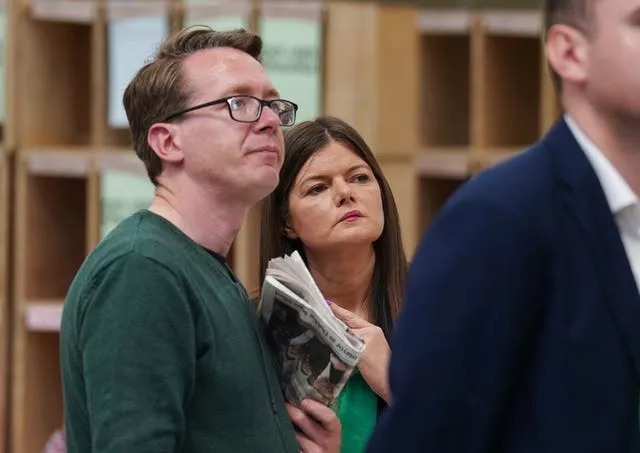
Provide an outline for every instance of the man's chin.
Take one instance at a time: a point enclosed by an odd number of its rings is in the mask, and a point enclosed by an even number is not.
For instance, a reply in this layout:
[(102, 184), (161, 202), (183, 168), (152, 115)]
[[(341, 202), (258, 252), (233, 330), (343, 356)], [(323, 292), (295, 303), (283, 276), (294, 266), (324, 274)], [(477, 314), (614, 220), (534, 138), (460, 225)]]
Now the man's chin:
[(270, 195), (276, 188), (279, 182), (279, 172), (272, 168), (271, 171), (266, 171), (262, 169), (254, 174), (255, 178), (253, 179), (252, 183), (247, 186), (247, 192), (256, 203)]

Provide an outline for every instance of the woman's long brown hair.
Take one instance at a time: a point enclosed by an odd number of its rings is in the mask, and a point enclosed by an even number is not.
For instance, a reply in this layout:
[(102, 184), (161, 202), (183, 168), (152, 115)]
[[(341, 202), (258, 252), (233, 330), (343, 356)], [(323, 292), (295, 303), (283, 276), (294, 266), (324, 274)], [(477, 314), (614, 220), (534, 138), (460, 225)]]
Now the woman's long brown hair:
[(404, 294), (404, 287), (407, 270), (407, 262), (402, 240), (398, 210), (390, 187), (372, 151), (357, 131), (345, 122), (335, 117), (323, 116), (312, 121), (302, 122), (285, 133), (285, 157), (280, 173), (280, 182), (272, 194), (263, 201), (261, 213), (259, 274), (261, 283), (264, 278), (269, 259), (292, 253), (296, 249), (306, 262), (303, 246), (300, 241), (289, 239), (284, 233), (286, 220), (288, 216), (288, 203), (290, 192), (302, 167), (312, 155), (333, 141), (338, 142), (352, 150), (369, 165), (380, 187), (384, 216), (384, 227), (381, 235), (374, 243), (376, 261), (368, 296), (370, 310), (375, 324), (380, 327), (389, 339), (393, 328), (393, 322), (399, 311)]

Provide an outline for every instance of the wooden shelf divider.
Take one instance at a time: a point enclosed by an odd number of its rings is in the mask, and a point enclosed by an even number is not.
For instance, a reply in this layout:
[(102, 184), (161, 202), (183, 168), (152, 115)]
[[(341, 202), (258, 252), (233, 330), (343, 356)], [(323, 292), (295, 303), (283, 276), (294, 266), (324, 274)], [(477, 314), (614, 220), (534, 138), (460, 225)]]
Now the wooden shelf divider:
[(11, 172), (10, 168), (13, 150), (13, 136), (9, 129), (12, 124), (12, 112), (10, 104), (13, 99), (12, 88), (11, 84), (13, 75), (10, 63), (13, 57), (10, 34), (13, 26), (10, 15), (15, 5), (10, 0), (8, 5), (6, 0), (0, 0), (0, 26), (4, 32), (0, 39), (0, 53), (2, 60), (0, 64), (1, 75), (0, 80), (0, 90), (3, 103), (0, 107), (2, 114), (0, 120), (0, 453), (7, 453), (10, 416), (9, 411), (10, 389), (11, 355), (10, 347), (12, 322), (11, 321), (11, 308), (10, 267), (9, 262), (11, 250), (9, 237), (11, 208), (10, 194), (11, 186)]
[(418, 26), (426, 25), (426, 19), (421, 22), (419, 12), (416, 8), (367, 3), (351, 3), (329, 2), (327, 6), (327, 26), (325, 42), (325, 89), (324, 98), (325, 112), (342, 118), (358, 130), (376, 155), (387, 177), (396, 197), (407, 255), (411, 256), (418, 239), (418, 191), (415, 164), (421, 128), (420, 119), (424, 113), (421, 105), (420, 86), (420, 68), (421, 44)]
[(10, 352), (9, 348), (11, 323), (10, 315), (9, 264), (9, 216), (10, 212), (9, 185), (9, 171), (8, 154), (0, 145), (0, 453), (4, 453), (7, 440), (7, 428), (9, 420), (8, 407), (8, 388), (10, 373)]

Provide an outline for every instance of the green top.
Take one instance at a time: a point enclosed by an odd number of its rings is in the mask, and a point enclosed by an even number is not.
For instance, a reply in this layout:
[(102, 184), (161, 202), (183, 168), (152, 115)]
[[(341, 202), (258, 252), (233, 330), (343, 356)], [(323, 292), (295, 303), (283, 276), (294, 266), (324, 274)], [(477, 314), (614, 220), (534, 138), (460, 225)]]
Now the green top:
[(273, 359), (261, 334), (253, 306), (245, 290), (222, 259), (199, 246), (166, 220), (148, 211), (141, 211), (121, 223), (88, 257), (71, 285), (63, 311), (60, 346), (68, 453), (122, 453), (277, 452), (298, 453), (299, 449), (276, 377)]
[(369, 438), (376, 424), (378, 411), (378, 396), (368, 385), (357, 368), (356, 368), (338, 397), (333, 408), (342, 424), (341, 453), (360, 453), (364, 452)]

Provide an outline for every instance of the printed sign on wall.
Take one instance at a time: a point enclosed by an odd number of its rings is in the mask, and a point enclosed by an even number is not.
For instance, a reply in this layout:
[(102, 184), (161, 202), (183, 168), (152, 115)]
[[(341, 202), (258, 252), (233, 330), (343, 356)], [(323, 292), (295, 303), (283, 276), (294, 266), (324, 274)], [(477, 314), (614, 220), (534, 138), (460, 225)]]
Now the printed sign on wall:
[(251, 9), (250, 1), (244, 0), (185, 0), (185, 18), (184, 27), (188, 27), (194, 25), (206, 25), (217, 31), (226, 31), (240, 28), (249, 29), (249, 16)]
[(315, 118), (322, 113), (322, 33), (321, 10), (319, 4), (308, 3), (302, 4), (264, 3), (260, 23), (260, 33), (264, 41), (263, 58), (264, 65), (274, 84), (283, 98), (296, 103), (299, 107), (296, 123)]
[(161, 42), (169, 35), (169, 21), (168, 12), (163, 9), (164, 2), (159, 2), (147, 11), (142, 11), (131, 8), (129, 17), (127, 17), (127, 0), (112, 0), (109, 6), (113, 13), (108, 25), (108, 70), (109, 86), (108, 125), (113, 128), (128, 128), (128, 123), (122, 102), (122, 96), (126, 87), (135, 74), (156, 51)]

